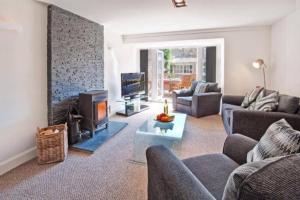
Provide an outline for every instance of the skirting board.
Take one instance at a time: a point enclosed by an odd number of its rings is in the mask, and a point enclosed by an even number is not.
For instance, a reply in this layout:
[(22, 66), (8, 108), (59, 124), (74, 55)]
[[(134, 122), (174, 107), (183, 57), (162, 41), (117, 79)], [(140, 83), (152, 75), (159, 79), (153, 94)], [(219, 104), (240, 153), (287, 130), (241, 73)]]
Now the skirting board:
[(19, 154), (4, 161), (0, 163), (0, 175), (2, 175), (11, 170), (28, 161), (36, 157), (36, 147), (33, 147)]

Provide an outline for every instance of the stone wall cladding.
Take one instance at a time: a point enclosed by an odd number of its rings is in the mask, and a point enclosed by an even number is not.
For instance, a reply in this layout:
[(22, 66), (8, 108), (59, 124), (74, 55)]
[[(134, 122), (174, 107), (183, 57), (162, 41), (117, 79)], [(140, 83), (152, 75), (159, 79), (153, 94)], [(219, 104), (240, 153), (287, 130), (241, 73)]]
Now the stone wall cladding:
[(79, 93), (104, 88), (104, 39), (103, 26), (67, 11), (55, 6), (51, 5), (48, 8), (48, 121), (49, 125), (63, 123), (65, 119), (69, 106), (76, 106)]

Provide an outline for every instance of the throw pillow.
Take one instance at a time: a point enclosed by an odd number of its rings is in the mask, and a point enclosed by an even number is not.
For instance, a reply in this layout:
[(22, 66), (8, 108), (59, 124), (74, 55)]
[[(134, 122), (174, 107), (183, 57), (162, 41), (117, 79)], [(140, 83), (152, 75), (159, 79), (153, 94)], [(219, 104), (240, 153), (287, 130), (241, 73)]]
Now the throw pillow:
[(250, 92), (247, 93), (241, 105), (244, 109), (245, 108), (249, 107), (251, 103), (252, 103), (256, 100), (257, 96), (261, 93), (261, 91), (265, 88), (258, 86)]
[(264, 97), (261, 95), (257, 98), (254, 106), (254, 110), (259, 111), (271, 112), (275, 110), (277, 108), (278, 102), (278, 97), (279, 93), (277, 92), (275, 92), (269, 95)]
[(300, 131), (294, 130), (291, 126), (285, 119), (281, 119), (271, 125), (255, 147), (250, 151), (248, 152), (247, 157), (247, 162), (250, 162), (262, 160), (266, 158), (272, 157), (281, 156), (292, 154), (300, 152)]
[(246, 109), (247, 110), (255, 110), (255, 106), (258, 99), (262, 99), (265, 95), (265, 90), (262, 90), (257, 97), (255, 101), (250, 104)]
[(203, 93), (205, 93), (207, 89), (208, 85), (207, 83), (203, 83), (199, 82), (196, 87), (194, 93), (195, 95)]
[(296, 113), (299, 106), (299, 99), (300, 98), (291, 96), (285, 95), (281, 95), (279, 98), (279, 102), (277, 111), (279, 112), (283, 112), (292, 114)]
[(223, 194), (222, 200), (227, 200), (238, 199), (238, 193), (241, 186), (244, 181), (250, 176), (265, 166), (281, 158), (282, 157), (274, 157), (276, 158), (271, 158), (264, 160), (263, 160), (256, 162), (247, 163), (236, 168), (230, 175), (227, 181)]

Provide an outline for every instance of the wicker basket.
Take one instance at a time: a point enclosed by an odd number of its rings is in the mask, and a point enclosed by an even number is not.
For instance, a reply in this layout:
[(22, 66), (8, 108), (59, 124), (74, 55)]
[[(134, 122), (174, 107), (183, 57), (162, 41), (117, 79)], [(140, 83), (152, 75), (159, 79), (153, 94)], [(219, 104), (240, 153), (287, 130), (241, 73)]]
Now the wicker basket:
[(68, 149), (67, 130), (67, 124), (63, 124), (59, 125), (56, 125), (45, 128), (40, 129), (39, 127), (36, 135), (37, 149), (38, 163), (40, 164), (44, 164), (62, 161), (64, 160), (67, 154)]

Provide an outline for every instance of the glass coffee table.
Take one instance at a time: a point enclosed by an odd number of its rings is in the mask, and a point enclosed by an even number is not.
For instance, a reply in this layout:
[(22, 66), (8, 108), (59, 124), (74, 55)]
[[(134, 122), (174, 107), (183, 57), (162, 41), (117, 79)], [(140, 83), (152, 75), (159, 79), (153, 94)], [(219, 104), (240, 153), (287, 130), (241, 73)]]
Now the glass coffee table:
[(181, 147), (181, 143), (183, 135), (187, 115), (185, 114), (174, 113), (175, 118), (172, 122), (166, 123), (159, 122), (154, 120), (155, 116), (150, 117), (147, 121), (144, 122), (141, 127), (138, 128), (135, 135), (134, 142), (133, 157), (133, 161), (141, 163), (146, 163), (146, 149), (151, 146), (156, 145), (163, 145), (171, 149), (174, 153), (178, 155)]

